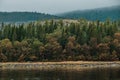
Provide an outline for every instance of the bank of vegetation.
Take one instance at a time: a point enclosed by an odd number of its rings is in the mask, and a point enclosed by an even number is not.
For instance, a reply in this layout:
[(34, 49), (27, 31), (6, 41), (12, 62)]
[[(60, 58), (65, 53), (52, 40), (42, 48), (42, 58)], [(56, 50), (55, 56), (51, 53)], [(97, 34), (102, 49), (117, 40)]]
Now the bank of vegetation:
[(104, 22), (96, 21), (89, 21), (82, 19), (73, 21), (68, 20), (64, 21), (65, 20), (56, 20), (44, 21), (38, 22), (40, 21), (21, 24), (7, 24), (1, 23), (0, 32), (0, 61), (3, 62), (14, 62), (39, 61), (81, 61), (79, 60), (86, 61), (113, 61), (120, 60), (120, 21), (110, 21), (109, 19)]

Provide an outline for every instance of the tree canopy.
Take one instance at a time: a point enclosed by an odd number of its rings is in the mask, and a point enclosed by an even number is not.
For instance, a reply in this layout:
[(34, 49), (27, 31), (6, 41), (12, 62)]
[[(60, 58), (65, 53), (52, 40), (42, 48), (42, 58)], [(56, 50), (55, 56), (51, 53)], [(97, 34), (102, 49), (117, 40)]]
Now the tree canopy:
[(57, 20), (39, 21), (33, 22), (20, 24), (16, 25), (17, 24), (9, 24), (1, 23), (0, 26), (0, 61), (2, 62), (6, 62), (6, 61), (10, 62), (17, 61), (54, 61), (79, 60), (104, 61), (109, 61), (120, 60), (120, 21), (110, 21), (109, 19), (104, 22), (96, 21), (88, 21), (84, 19), (79, 19), (81, 20)]

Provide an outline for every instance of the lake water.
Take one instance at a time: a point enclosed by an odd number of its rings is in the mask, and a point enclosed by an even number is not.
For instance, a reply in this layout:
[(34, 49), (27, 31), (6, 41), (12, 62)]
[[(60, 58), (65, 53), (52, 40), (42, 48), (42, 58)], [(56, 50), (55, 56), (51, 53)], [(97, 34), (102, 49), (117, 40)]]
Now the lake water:
[(59, 70), (55, 71), (31, 71), (33, 70), (29, 71), (31, 70), (27, 71), (14, 71), (10, 70), (4, 71), (0, 71), (0, 80), (120, 80), (120, 68), (110, 69), (111, 68), (107, 69), (92, 69), (88, 70), (76, 71), (64, 71), (60, 70), (59, 72)]

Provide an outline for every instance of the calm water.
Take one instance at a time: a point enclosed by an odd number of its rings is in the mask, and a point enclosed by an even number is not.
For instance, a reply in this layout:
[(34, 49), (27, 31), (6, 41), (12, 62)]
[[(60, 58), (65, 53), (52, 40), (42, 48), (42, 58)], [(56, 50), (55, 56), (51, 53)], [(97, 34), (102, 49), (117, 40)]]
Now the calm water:
[(120, 80), (120, 68), (115, 68), (117, 69), (94, 69), (90, 70), (78, 71), (0, 71), (0, 80)]

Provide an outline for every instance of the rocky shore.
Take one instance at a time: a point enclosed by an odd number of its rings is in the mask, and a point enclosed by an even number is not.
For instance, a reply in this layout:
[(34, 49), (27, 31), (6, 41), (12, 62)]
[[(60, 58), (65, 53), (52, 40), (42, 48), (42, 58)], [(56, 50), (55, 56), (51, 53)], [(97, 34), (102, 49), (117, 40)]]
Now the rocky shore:
[(64, 62), (33, 62), (35, 63), (31, 62), (21, 63), (17, 62), (15, 63), (11, 62), (7, 63), (0, 63), (0, 70), (80, 70), (84, 69), (99, 68), (109, 68), (113, 67), (111, 68), (116, 68), (120, 67), (120, 63), (119, 61), (117, 62), (91, 62), (87, 61), (89, 62), (85, 61), (68, 61)]

